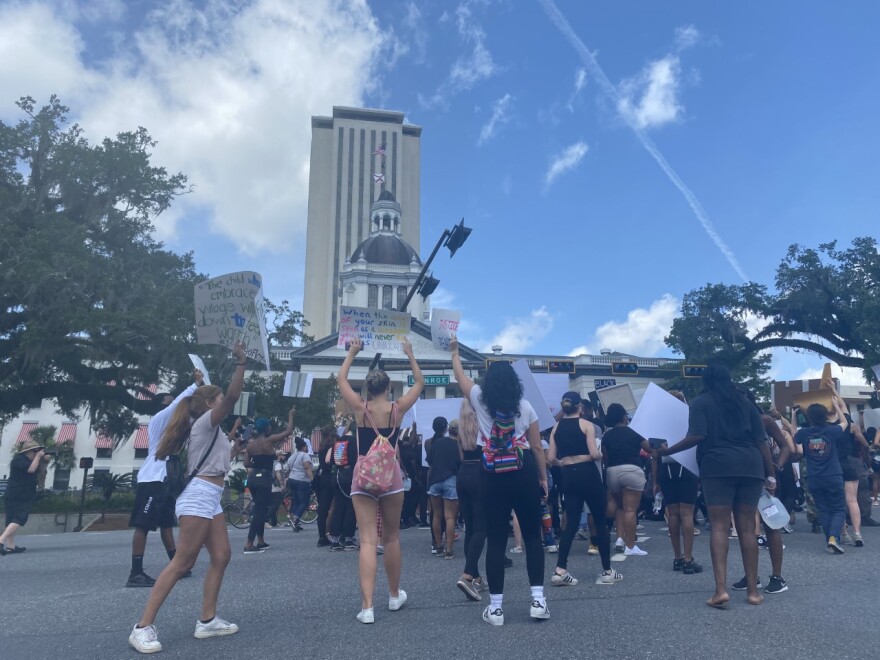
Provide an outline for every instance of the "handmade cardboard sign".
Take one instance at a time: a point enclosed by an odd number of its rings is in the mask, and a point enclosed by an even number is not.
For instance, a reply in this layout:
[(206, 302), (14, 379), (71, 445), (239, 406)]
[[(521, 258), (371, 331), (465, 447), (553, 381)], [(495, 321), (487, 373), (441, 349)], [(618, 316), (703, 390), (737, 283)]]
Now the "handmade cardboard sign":
[(269, 369), (268, 343), (261, 275), (251, 271), (243, 271), (219, 276), (195, 285), (194, 296), (197, 343), (202, 344), (216, 344), (230, 348), (237, 340), (244, 343), (247, 357), (262, 363)]
[(285, 381), (283, 391), (283, 396), (299, 398), (308, 398), (310, 395), (314, 377), (312, 373), (293, 372), (287, 371), (285, 375)]
[(514, 370), (519, 377), (523, 385), (523, 397), (530, 402), (536, 413), (538, 418), (539, 429), (542, 430), (548, 429), (553, 427), (556, 421), (553, 413), (543, 395), (531, 370), (527, 361), (522, 358), (513, 362), (512, 366)]
[(450, 351), (449, 346), (453, 335), (457, 334), (461, 318), (461, 311), (434, 308), (432, 311), (431, 322), (431, 331), (433, 346), (439, 350)]
[(200, 356), (193, 354), (188, 354), (188, 358), (189, 357), (195, 369), (197, 369), (202, 373), (205, 386), (206, 385), (210, 385), (211, 383), (210, 377), (207, 369), (205, 366), (203, 361)]
[(391, 310), (341, 306), (340, 311), (339, 329), (337, 347), (345, 349), (352, 339), (361, 338), (364, 350), (372, 352), (390, 352), (403, 353), (402, 344), (403, 340), (407, 338), (410, 330), (411, 318), (407, 312), (399, 312)]
[[(689, 406), (655, 384), (650, 382), (629, 426), (646, 439), (655, 438), (665, 440), (669, 448), (677, 444), (686, 437), (688, 429)], [(696, 446), (689, 449), (669, 456), (697, 476), (700, 476), (696, 456)]]
[(630, 384), (624, 382), (624, 384), (607, 387), (597, 391), (596, 393), (606, 413), (609, 406), (615, 403), (622, 405), (628, 414), (632, 415), (637, 408), (637, 404), (634, 393)]

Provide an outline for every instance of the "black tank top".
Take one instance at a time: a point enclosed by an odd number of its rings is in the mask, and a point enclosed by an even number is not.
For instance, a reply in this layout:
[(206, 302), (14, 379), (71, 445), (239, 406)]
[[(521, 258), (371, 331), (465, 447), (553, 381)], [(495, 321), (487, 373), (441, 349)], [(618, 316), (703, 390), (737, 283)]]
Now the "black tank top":
[[(367, 418), (368, 409), (365, 403), (365, 413), (364, 422), (368, 425), (363, 427), (358, 427), (357, 431), (358, 445), (358, 451), (359, 455), (366, 455), (378, 435), (370, 424)], [(387, 427), (383, 428), (378, 428), (379, 433), (387, 438), (392, 447), (396, 446), (400, 429), (398, 428)], [(393, 402), (391, 411), (389, 415), (389, 423), (394, 423), (394, 419), (397, 413), (397, 405)]]
[(275, 459), (275, 454), (265, 454), (263, 455), (255, 455), (251, 457), (252, 466), (254, 470), (271, 470)]
[(581, 429), (579, 424), (580, 418), (564, 418), (559, 421), (554, 435), (557, 451), (557, 458), (560, 459), (572, 456), (590, 455), (587, 443), (587, 437)]

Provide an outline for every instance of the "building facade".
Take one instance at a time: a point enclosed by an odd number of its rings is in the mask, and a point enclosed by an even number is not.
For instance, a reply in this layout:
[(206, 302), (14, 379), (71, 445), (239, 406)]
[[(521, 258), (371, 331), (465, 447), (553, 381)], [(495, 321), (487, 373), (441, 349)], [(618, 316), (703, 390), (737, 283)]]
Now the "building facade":
[(371, 235), (371, 207), (383, 191), (388, 191), (407, 212), (407, 221), (400, 230), (402, 239), (418, 251), (420, 243), (420, 143), (421, 127), (405, 124), (403, 112), (342, 107), (334, 107), (332, 117), (316, 116), (312, 118), (312, 132), (303, 313), (310, 324), (309, 332), (317, 337), (324, 337), (337, 330), (338, 308), (345, 296), (340, 281), (340, 274), (353, 251)]

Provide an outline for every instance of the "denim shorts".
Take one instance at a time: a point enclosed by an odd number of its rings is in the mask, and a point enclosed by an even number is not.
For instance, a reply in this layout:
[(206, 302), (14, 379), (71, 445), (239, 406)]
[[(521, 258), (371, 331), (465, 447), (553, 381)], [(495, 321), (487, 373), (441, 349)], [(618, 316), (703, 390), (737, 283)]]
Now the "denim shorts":
[(457, 500), (458, 498), (456, 486), (456, 476), (453, 475), (443, 481), (437, 482), (431, 485), (428, 490), (428, 495), (441, 498), (447, 500)]
[(217, 515), (223, 513), (221, 498), (224, 488), (197, 477), (192, 479), (176, 501), (175, 512), (177, 517), (186, 516), (194, 516), (202, 518), (212, 519)]

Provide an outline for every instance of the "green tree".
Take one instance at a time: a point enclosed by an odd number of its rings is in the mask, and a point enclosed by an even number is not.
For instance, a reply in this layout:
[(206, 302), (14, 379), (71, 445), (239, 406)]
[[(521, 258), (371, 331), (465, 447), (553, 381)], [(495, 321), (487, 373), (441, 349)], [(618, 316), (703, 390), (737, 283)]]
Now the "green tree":
[(753, 283), (737, 286), (711, 284), (684, 295), (681, 316), (675, 320), (665, 343), (694, 363), (715, 358), (727, 363), (739, 378), (763, 377), (770, 365), (767, 350), (781, 347), (818, 354), (842, 366), (862, 368), (868, 383), (875, 378), (870, 366), (880, 363), (880, 273), (880, 256), (876, 240), (870, 237), (855, 238), (850, 248), (841, 251), (833, 241), (814, 249), (792, 245), (777, 269), (774, 293), (764, 285)]
[(37, 109), (34, 100), (26, 96), (17, 103), (26, 117), (16, 125), (0, 124), (0, 290), (0, 421), (8, 421), (25, 407), (49, 398), (67, 415), (88, 404), (92, 425), (117, 438), (128, 437), (136, 427), (135, 413), (152, 413), (153, 401), (138, 398), (150, 384), (170, 380), (187, 366), (186, 347), (193, 338), (192, 286), (202, 278), (195, 271), (191, 254), (181, 256), (166, 250), (151, 237), (153, 219), (168, 208), (176, 197), (189, 191), (185, 177), (150, 164), (150, 151), (155, 144), (143, 127), (90, 145), (77, 125), (65, 128), (69, 111), (54, 95), (47, 106)]
[(269, 375), (264, 372), (253, 372), (245, 378), (244, 390), (255, 393), (255, 416), (270, 418), (276, 431), (286, 426), (288, 411), (295, 406), (297, 411), (294, 424), (303, 434), (309, 435), (314, 427), (322, 428), (332, 423), (335, 403), (340, 397), (334, 377), (324, 380), (314, 380), (310, 397), (306, 398), (293, 398), (283, 396), (284, 375), (280, 373)]
[(49, 451), (52, 456), (51, 464), (55, 469), (70, 470), (74, 468), (76, 463), (76, 458), (72, 443), (58, 443), (56, 440), (57, 427), (53, 425), (46, 425), (42, 426), (38, 426), (30, 431), (31, 438), (41, 444)]
[(131, 492), (134, 482), (133, 473), (119, 474), (112, 474), (109, 472), (96, 472), (88, 479), (87, 486), (88, 490), (94, 492), (99, 492), (107, 503), (109, 502), (114, 494), (120, 492)]

